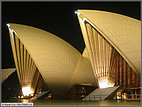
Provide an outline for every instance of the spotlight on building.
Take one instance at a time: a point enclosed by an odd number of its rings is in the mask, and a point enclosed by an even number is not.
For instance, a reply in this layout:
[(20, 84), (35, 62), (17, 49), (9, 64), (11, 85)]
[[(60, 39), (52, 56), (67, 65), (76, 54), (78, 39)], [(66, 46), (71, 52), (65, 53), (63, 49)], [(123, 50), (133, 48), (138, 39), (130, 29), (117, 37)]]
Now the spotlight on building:
[(109, 78), (106, 78), (99, 81), (99, 86), (100, 88), (104, 88), (113, 87), (114, 85), (114, 83), (109, 80), (107, 79)]
[(79, 12), (75, 11), (75, 15), (76, 14)]
[(6, 24), (7, 27), (10, 27), (10, 24)]
[(24, 96), (28, 96), (33, 93), (30, 87), (23, 87), (22, 90)]
[(75, 14), (79, 15), (81, 14), (77, 11), (75, 11)]

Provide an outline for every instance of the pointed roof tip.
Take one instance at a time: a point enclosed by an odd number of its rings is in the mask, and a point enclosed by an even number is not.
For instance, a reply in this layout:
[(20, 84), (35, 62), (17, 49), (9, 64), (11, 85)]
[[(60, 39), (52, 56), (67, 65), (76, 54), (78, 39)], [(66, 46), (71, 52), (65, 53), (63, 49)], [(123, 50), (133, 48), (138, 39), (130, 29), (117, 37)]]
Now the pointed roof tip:
[(10, 27), (10, 24), (8, 23), (5, 25), (8, 27)]
[(80, 15), (80, 14), (77, 9), (75, 12), (76, 15)]
[(76, 14), (79, 12), (76, 10), (73, 12)]

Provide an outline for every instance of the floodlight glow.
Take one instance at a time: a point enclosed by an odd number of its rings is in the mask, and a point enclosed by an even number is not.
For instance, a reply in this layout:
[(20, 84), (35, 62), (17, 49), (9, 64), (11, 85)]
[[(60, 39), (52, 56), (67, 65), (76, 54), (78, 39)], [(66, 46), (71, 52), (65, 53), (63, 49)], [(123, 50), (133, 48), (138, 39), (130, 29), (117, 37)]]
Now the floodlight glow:
[(76, 14), (79, 12), (75, 11), (75, 15)]
[(22, 90), (24, 96), (28, 96), (33, 93), (34, 92), (32, 92), (30, 87), (23, 87)]
[(81, 14), (77, 11), (75, 11), (75, 14), (79, 15)]
[(108, 87), (107, 80), (108, 79), (104, 79), (104, 80), (99, 81), (99, 87), (102, 88), (107, 88)]
[(10, 24), (6, 24), (6, 26), (10, 27)]
[(114, 85), (114, 83), (109, 80), (108, 79), (109, 78), (104, 79), (99, 81), (99, 86), (100, 88), (104, 88), (113, 87)]

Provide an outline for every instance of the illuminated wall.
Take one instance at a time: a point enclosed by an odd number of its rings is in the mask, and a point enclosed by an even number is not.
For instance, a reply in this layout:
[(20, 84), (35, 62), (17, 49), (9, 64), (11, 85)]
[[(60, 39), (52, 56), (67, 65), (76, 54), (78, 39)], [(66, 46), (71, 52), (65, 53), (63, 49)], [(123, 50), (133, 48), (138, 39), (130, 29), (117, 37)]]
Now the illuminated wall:
[(116, 72), (114, 73), (115, 77), (115, 84), (116, 86), (120, 85), (128, 88), (131, 87), (140, 87), (140, 79), (139, 75), (135, 73), (132, 69), (124, 59), (118, 52), (115, 52), (114, 58), (114, 62), (112, 63), (113, 65), (111, 67), (112, 71)]

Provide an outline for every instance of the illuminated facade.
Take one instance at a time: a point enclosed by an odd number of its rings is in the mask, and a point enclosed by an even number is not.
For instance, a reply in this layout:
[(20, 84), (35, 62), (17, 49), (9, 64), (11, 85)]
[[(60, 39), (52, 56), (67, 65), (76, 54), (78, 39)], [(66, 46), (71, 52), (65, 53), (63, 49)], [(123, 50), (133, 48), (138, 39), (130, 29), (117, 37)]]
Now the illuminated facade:
[(8, 24), (9, 30), (12, 49), (19, 80), (24, 94), (24, 90), (27, 89), (32, 92), (29, 93), (34, 93), (38, 80), (38, 75), (42, 75), (45, 85), (49, 86), (51, 92), (54, 97), (62, 97), (66, 96), (69, 91), (74, 85), (78, 85), (97, 86), (101, 88), (114, 87), (112, 86), (134, 87), (140, 87), (141, 55), (141, 22), (135, 19), (125, 16), (117, 14), (107, 12), (91, 10), (78, 10), (77, 14), (80, 24), (86, 46), (82, 54), (82, 55), (74, 48), (69, 44), (63, 40), (56, 36), (50, 33), (36, 28), (18, 24)]

